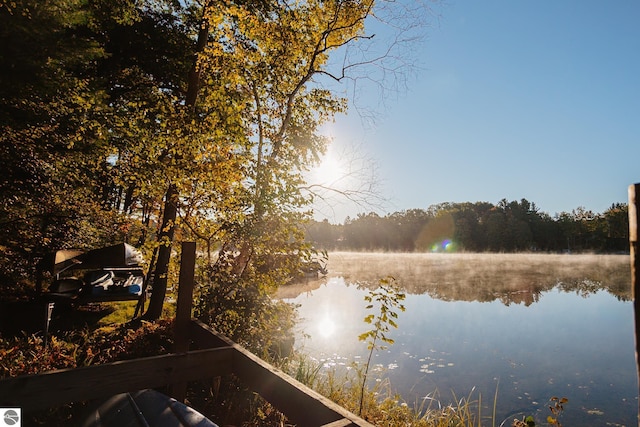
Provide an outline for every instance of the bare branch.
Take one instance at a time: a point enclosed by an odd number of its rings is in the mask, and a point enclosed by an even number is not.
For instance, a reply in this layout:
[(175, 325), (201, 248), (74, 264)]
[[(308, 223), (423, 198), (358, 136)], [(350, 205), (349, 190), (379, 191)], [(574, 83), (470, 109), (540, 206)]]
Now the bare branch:
[[(384, 110), (389, 99), (396, 99), (398, 95), (407, 91), (408, 83), (416, 74), (424, 60), (421, 53), (420, 45), (426, 37), (426, 31), (438, 17), (431, 6), (438, 1), (424, 0), (379, 1), (367, 18), (366, 26), (369, 36), (363, 36), (355, 42), (343, 46), (339, 61), (334, 55), (329, 67), (320, 72), (335, 83), (349, 82), (347, 90), (351, 105), (363, 118), (376, 122), (376, 116)], [(372, 102), (371, 94), (377, 94), (378, 100)]]
[(341, 171), (336, 175), (328, 177), (314, 176), (314, 171), (310, 172), (307, 180), (308, 184), (299, 189), (313, 198), (313, 208), (315, 212), (329, 216), (335, 216), (338, 208), (349, 206), (369, 211), (374, 210), (383, 210), (387, 202), (382, 195), (382, 183), (379, 177), (377, 164), (375, 160), (366, 155), (362, 146), (345, 148), (338, 153), (328, 154), (338, 160), (337, 170)]

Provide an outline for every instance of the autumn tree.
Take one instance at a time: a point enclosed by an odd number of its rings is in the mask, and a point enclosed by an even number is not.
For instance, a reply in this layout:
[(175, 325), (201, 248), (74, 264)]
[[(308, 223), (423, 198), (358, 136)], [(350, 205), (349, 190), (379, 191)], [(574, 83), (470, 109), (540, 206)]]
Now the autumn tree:
[(124, 22), (133, 18), (125, 1), (115, 6), (104, 4), (89, 7), (85, 2), (73, 0), (50, 2), (24, 0), (13, 2), (3, 2), (0, 6), (0, 121), (0, 157), (3, 167), (0, 190), (3, 201), (0, 211), (2, 270), (7, 280), (32, 279), (37, 265), (41, 267), (47, 253), (72, 245), (79, 247), (104, 239), (117, 227), (119, 219), (95, 203), (101, 198), (95, 177), (101, 173), (108, 153), (107, 126), (109, 107), (100, 85), (95, 76), (95, 63), (105, 56), (102, 46), (87, 34), (100, 30), (102, 22), (96, 18), (107, 9)]
[[(240, 139), (227, 118), (231, 97), (224, 84), (218, 85), (218, 97), (227, 101), (221, 106), (204, 105), (196, 109), (197, 92), (201, 84), (196, 67), (198, 49), (202, 50), (207, 43), (208, 31), (202, 26), (204, 10), (197, 5), (167, 1), (125, 2), (121, 5), (128, 5), (128, 17), (111, 6), (111, 2), (97, 3), (102, 9), (94, 11), (94, 20), (100, 24), (85, 27), (84, 35), (100, 47), (101, 54), (94, 62), (91, 75), (107, 106), (103, 134), (105, 142), (102, 153), (92, 153), (101, 159), (101, 167), (84, 180), (97, 188), (93, 204), (103, 211), (115, 212), (122, 221), (119, 233), (113, 233), (114, 223), (102, 223), (105, 233), (111, 232), (110, 237), (127, 241), (143, 248), (149, 256), (151, 276), (156, 278), (151, 318), (159, 316), (164, 297), (174, 230), (180, 221), (179, 213), (184, 212), (186, 218), (208, 219), (203, 200), (216, 201), (218, 210), (224, 209), (226, 200), (232, 199), (222, 192), (241, 181), (242, 168), (238, 167), (235, 150)], [(197, 233), (204, 221), (192, 221), (190, 230)], [(109, 243), (107, 238), (95, 243)]]
[[(346, 78), (349, 70), (358, 65), (371, 65), (385, 56), (345, 64), (336, 72), (329, 71), (328, 64), (331, 53), (371, 38), (364, 33), (366, 19), (372, 16), (373, 1), (344, 1), (264, 4), (260, 9), (237, 3), (229, 4), (207, 3), (203, 9), (199, 37), (206, 31), (206, 41), (197, 49), (194, 73), (198, 75), (197, 90), (192, 106), (197, 118), (201, 118), (204, 111), (221, 111), (216, 127), (217, 134), (227, 139), (224, 143), (233, 145), (233, 154), (243, 175), (232, 187), (224, 204), (217, 198), (211, 199), (207, 207), (191, 208), (181, 219), (193, 235), (207, 242), (209, 248), (214, 240), (223, 246), (214, 268), (242, 278), (250, 265), (266, 265), (269, 258), (281, 256), (283, 252), (308, 256), (310, 250), (303, 242), (301, 228), (296, 225), (308, 218), (306, 209), (313, 197), (300, 191), (305, 187), (304, 172), (317, 163), (329, 142), (318, 132), (320, 126), (336, 114), (345, 111), (347, 101), (319, 84), (322, 78), (328, 78), (338, 82)], [(196, 219), (203, 210), (209, 211), (209, 232), (204, 232)], [(177, 221), (164, 215), (162, 230), (171, 230)], [(173, 194), (175, 200), (188, 200), (190, 195), (186, 188)], [(164, 274), (160, 269), (166, 260), (157, 262), (156, 281)], [(207, 189), (203, 189), (198, 204), (207, 199)], [(170, 245), (160, 246), (160, 253), (170, 251)], [(170, 199), (167, 194), (165, 198), (165, 214)], [(180, 202), (181, 208), (189, 204)], [(191, 100), (184, 103), (191, 107)]]
[[(389, 75), (403, 74), (387, 62), (397, 60), (392, 49), (403, 41), (398, 36), (387, 48), (373, 49), (374, 32), (366, 33), (365, 23), (388, 19), (390, 10), (407, 11), (392, 2), (342, 0), (299, 2), (282, 1), (186, 2), (160, 1), (84, 2), (71, 0), (54, 3), (26, 1), (3, 4), (2, 14), (3, 48), (3, 91), (3, 157), (9, 171), (1, 189), (8, 202), (2, 214), (3, 225), (13, 228), (1, 248), (4, 252), (19, 251), (29, 265), (32, 248), (57, 249), (69, 245), (85, 247), (120, 239), (143, 247), (150, 256), (154, 290), (147, 318), (156, 318), (162, 309), (174, 240), (195, 239), (207, 249), (209, 267), (246, 282), (259, 273), (268, 271), (271, 284), (282, 283), (312, 251), (304, 241), (300, 224), (309, 218), (309, 207), (314, 195), (305, 181), (305, 173), (319, 161), (329, 142), (319, 131), (321, 125), (347, 109), (346, 98), (337, 91), (346, 82), (358, 82), (357, 69), (387, 70)], [(31, 53), (25, 62), (20, 60), (21, 52)], [(398, 21), (388, 23), (399, 29)]]

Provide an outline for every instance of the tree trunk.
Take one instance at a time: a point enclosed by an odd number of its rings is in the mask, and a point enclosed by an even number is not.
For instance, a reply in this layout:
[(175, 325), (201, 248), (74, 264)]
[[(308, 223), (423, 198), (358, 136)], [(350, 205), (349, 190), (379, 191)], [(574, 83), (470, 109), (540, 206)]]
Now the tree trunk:
[[(160, 244), (155, 270), (151, 297), (147, 311), (143, 317), (147, 320), (157, 320), (161, 315), (166, 293), (169, 265), (175, 229), (175, 222), (177, 218), (177, 210), (179, 194), (175, 184), (171, 182), (165, 196), (163, 217), (161, 230), (158, 236), (158, 240)], [(188, 88), (184, 104), (191, 110), (195, 109), (196, 100), (200, 84), (200, 74), (197, 63), (198, 56), (205, 48), (209, 31), (209, 27), (206, 18), (206, 11), (203, 11), (203, 20), (198, 35), (194, 60), (188, 76)]]
[(169, 264), (174, 236), (175, 228), (175, 221), (177, 217), (177, 211), (178, 193), (175, 185), (171, 184), (168, 189), (165, 197), (164, 210), (161, 230), (158, 236), (159, 243), (160, 243), (152, 287), (152, 293), (147, 311), (143, 317), (147, 320), (157, 320), (161, 315), (167, 287)]

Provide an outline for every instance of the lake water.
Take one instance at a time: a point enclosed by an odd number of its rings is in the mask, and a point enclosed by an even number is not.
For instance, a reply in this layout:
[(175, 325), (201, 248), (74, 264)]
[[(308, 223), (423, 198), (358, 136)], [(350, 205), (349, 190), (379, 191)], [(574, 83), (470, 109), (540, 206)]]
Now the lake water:
[(328, 277), (281, 288), (279, 297), (299, 305), (301, 320), (297, 343), (300, 350), (325, 363), (326, 369), (346, 367), (354, 362), (365, 363), (368, 352), (365, 345), (356, 338), (371, 327), (362, 321), (366, 314), (364, 297), (383, 277), (392, 276), (406, 291), (405, 312), (399, 313), (398, 327), (389, 334), (396, 342), (373, 357), (377, 379), (385, 378), (406, 403), (419, 406), (427, 396), (445, 405), (460, 397), (482, 398), (483, 415), (491, 418), (496, 388), (498, 392), (496, 425), (524, 415), (534, 415), (539, 425), (550, 414), (547, 404), (552, 396), (567, 397), (569, 401), (561, 418), (563, 425), (637, 425), (638, 390), (634, 349), (633, 309), (630, 299), (630, 278), (629, 257), (622, 255), (515, 255), (331, 253)]

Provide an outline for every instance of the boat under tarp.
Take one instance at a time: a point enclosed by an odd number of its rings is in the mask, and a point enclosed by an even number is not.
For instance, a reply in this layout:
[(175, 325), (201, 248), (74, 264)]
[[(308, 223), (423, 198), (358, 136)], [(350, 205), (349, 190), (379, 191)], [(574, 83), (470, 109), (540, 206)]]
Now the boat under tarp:
[(126, 243), (118, 244), (87, 251), (73, 250), (61, 250), (56, 252), (53, 267), (54, 280), (48, 291), (47, 297), (56, 301), (64, 301), (91, 302), (91, 300), (114, 301), (144, 298), (145, 286), (145, 277), (142, 266), (144, 260), (141, 253), (134, 247)]
[(57, 275), (67, 270), (86, 269), (98, 269), (129, 268), (139, 266), (144, 262), (142, 255), (137, 249), (126, 243), (121, 243), (88, 251), (72, 250), (61, 250), (56, 252), (53, 269), (53, 274)]

